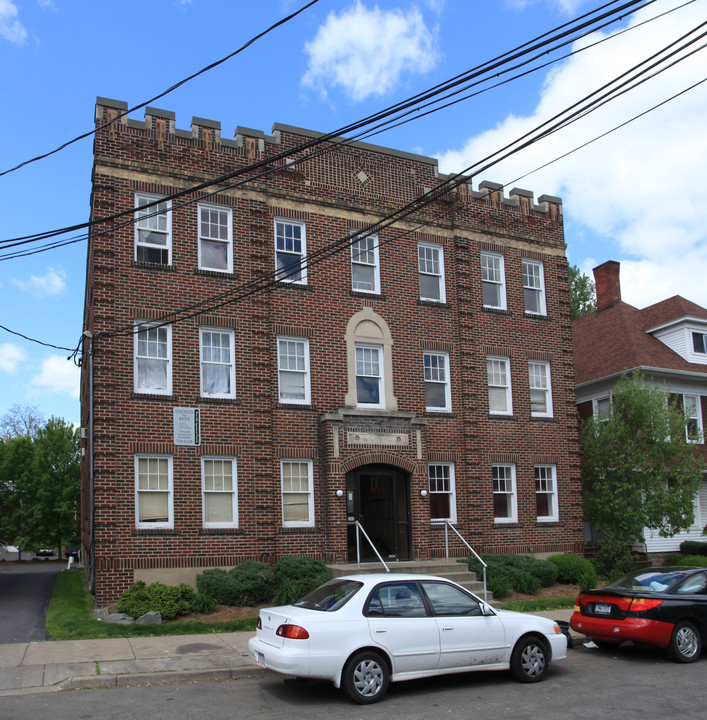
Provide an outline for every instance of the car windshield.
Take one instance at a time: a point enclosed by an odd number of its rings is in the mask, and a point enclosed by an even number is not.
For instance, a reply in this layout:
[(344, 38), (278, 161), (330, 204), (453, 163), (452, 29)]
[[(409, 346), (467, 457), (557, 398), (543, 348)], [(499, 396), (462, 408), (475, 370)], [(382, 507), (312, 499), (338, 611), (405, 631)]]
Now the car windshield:
[(633, 572), (620, 579), (613, 582), (606, 586), (606, 590), (627, 591), (654, 592), (663, 592), (677, 581), (683, 579), (686, 575), (685, 571), (672, 569), (668, 570), (659, 568), (645, 568)]
[(296, 607), (329, 612), (338, 610), (362, 587), (362, 583), (354, 580), (346, 580), (334, 579), (312, 591), (293, 604)]

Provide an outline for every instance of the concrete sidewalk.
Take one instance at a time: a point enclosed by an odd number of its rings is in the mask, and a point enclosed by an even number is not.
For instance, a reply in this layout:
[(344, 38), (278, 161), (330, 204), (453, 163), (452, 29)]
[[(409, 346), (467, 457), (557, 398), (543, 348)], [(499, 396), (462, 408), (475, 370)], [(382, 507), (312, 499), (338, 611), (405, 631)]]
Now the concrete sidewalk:
[(0, 696), (36, 693), (71, 689), (169, 683), (256, 676), (265, 672), (248, 659), (247, 640), (255, 633), (241, 633), (205, 634), (156, 637), (36, 642), (0, 645)]
[[(173, 636), (0, 644), (0, 696), (38, 693), (72, 689), (190, 682), (254, 677), (270, 672), (257, 667), (249, 657), (247, 643), (253, 632)], [(552, 619), (568, 621), (572, 613), (571, 609), (535, 613)], [(575, 642), (585, 637), (571, 633)]]

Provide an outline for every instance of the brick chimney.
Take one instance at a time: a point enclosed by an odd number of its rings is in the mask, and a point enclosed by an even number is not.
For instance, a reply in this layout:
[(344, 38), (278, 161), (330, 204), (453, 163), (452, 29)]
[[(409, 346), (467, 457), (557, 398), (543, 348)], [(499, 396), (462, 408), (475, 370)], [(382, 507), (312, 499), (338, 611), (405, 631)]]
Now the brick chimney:
[(597, 306), (597, 310), (600, 311), (611, 306), (621, 300), (620, 277), (619, 278), (620, 263), (615, 261), (608, 261), (593, 269), (596, 289)]

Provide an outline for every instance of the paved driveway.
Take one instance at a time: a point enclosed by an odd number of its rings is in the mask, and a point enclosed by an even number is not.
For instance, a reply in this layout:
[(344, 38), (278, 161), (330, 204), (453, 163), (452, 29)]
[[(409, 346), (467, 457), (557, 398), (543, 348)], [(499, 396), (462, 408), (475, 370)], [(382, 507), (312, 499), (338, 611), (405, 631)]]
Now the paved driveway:
[(25, 642), (46, 640), (45, 618), (51, 594), (57, 574), (66, 567), (66, 562), (50, 561), (35, 561), (33, 562), (0, 562), (0, 644)]

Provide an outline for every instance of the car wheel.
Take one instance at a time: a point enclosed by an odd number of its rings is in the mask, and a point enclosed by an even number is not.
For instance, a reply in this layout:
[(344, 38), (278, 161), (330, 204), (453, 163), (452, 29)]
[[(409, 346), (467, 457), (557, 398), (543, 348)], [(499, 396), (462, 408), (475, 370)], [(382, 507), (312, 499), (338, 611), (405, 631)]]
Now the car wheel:
[(352, 656), (344, 667), (342, 678), (342, 689), (349, 698), (359, 704), (368, 704), (380, 701), (387, 691), (389, 683), (389, 671), (385, 659), (378, 653), (374, 651), (362, 651)]
[(518, 681), (528, 683), (541, 681), (546, 674), (549, 663), (548, 652), (545, 643), (533, 636), (523, 638), (516, 644), (511, 657), (510, 670), (513, 677)]
[(680, 621), (675, 626), (667, 650), (671, 658), (677, 662), (688, 663), (694, 662), (699, 659), (701, 651), (701, 640), (699, 632), (693, 624), (687, 621)]

